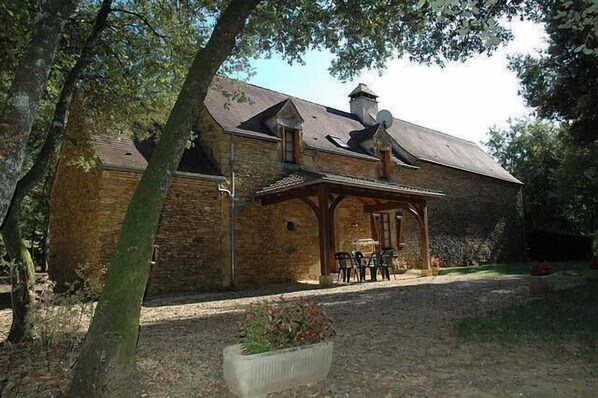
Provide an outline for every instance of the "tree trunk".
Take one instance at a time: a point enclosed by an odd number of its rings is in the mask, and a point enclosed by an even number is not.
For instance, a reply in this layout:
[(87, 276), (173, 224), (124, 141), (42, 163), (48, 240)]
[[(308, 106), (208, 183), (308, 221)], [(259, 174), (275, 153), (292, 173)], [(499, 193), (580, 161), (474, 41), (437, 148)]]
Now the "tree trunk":
[(52, 121), (43, 145), (31, 169), (19, 180), (14, 194), (13, 201), (20, 202), (31, 190), (47, 173), (58, 148), (62, 142), (68, 115), (77, 84), (82, 73), (91, 63), (98, 40), (107, 25), (107, 19), (111, 11), (112, 0), (103, 0), (102, 4), (98, 12), (94, 26), (83, 47), (75, 64), (67, 76), (56, 105)]
[(25, 154), (25, 149), (40, 101), (44, 93), (56, 49), (66, 21), (77, 5), (78, 0), (49, 0), (42, 3), (40, 14), (35, 26), (32, 38), (17, 67), (12, 84), (8, 92), (2, 115), (0, 119), (0, 224), (2, 224), (12, 198)]
[(129, 204), (114, 254), (108, 268), (105, 285), (80, 354), (69, 393), (70, 397), (112, 397), (133, 396), (139, 393), (135, 354), (139, 330), (139, 318), (142, 299), (149, 274), (150, 259), (161, 208), (180, 160), (194, 123), (203, 104), (210, 84), (219, 68), (234, 49), (236, 38), (253, 10), (261, 0), (233, 0), (220, 17), (206, 46), (198, 51), (193, 62), (155, 150)]
[(14, 344), (21, 342), (28, 335), (27, 320), (27, 315), (31, 298), (34, 294), (35, 270), (33, 262), (29, 252), (19, 230), (17, 222), (19, 212), (11, 209), (5, 220), (2, 230), (2, 236), (8, 253), (11, 259), (11, 282), (12, 288), (11, 292), (12, 308), (13, 317), (10, 331), (7, 340)]
[[(30, 285), (30, 289), (23, 289), (20, 283), (13, 287), (13, 314), (11, 330), (8, 340), (13, 343), (20, 342), (24, 337), (23, 328), (31, 294), (35, 282), (34, 275), (35, 265), (22, 237), (19, 228), (22, 201), (37, 183), (41, 181), (47, 173), (57, 148), (63, 139), (67, 116), (77, 84), (82, 72), (91, 62), (95, 47), (100, 36), (106, 25), (107, 18), (110, 12), (112, 0), (104, 0), (97, 15), (94, 26), (83, 48), (77, 61), (67, 76), (56, 105), (51, 125), (43, 145), (32, 167), (18, 182), (1, 231), (4, 241), (9, 242), (13, 249), (8, 251), (14, 265), (11, 269), (15, 271), (13, 281), (26, 280), (25, 286)], [(30, 279), (23, 268), (32, 270)]]

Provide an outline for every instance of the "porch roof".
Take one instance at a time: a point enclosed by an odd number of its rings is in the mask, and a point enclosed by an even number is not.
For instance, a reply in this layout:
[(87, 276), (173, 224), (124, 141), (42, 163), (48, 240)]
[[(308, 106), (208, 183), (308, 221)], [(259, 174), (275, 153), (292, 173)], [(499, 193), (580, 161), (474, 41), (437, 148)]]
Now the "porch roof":
[(339, 193), (351, 194), (355, 196), (376, 197), (383, 195), (386, 199), (390, 199), (389, 195), (416, 197), (423, 199), (428, 199), (446, 196), (442, 192), (385, 181), (364, 179), (318, 171), (300, 169), (292, 172), (289, 174), (258, 190), (254, 195), (259, 198), (274, 197), (282, 195), (286, 193), (304, 188), (309, 191), (310, 188), (320, 184), (325, 184), (331, 187), (331, 191), (339, 191)]

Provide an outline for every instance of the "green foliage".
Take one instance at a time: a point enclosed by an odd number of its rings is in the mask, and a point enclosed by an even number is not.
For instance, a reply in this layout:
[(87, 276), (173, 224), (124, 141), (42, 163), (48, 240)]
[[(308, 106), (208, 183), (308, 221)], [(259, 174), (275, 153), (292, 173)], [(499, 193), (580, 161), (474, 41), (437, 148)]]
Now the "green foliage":
[[(517, 275), (524, 275), (530, 273), (530, 263), (514, 263), (512, 264), (502, 264), (475, 266), (449, 268), (440, 270), (440, 275), (447, 275), (482, 274), (494, 274)], [(573, 262), (553, 262), (551, 265), (553, 272), (564, 275), (575, 276), (582, 276), (587, 266), (585, 263)]]
[(528, 106), (534, 108), (540, 117), (569, 122), (569, 131), (577, 140), (590, 143), (598, 138), (598, 63), (598, 2), (591, 0), (577, 1), (544, 1), (539, 20), (545, 25), (548, 36), (548, 48), (538, 57), (527, 55), (518, 55), (510, 59), (510, 68), (516, 72), (521, 83), (521, 93)]
[(325, 341), (336, 334), (331, 320), (326, 314), (321, 305), (302, 298), (295, 300), (286, 300), (282, 298), (273, 303), (265, 302), (258, 302), (252, 305), (247, 309), (244, 321), (238, 323), (240, 334), (242, 338), (242, 349), (244, 354), (252, 354), (288, 348)]
[(570, 289), (557, 291), (544, 298), (513, 306), (503, 311), (478, 318), (465, 320), (457, 326), (457, 332), (465, 341), (490, 341), (502, 343), (535, 344), (541, 344), (552, 347), (563, 346), (573, 340), (578, 341), (587, 353), (594, 356), (598, 355), (598, 300), (598, 290), (592, 284), (586, 284)]
[(356, 2), (332, 1), (317, 2), (306, 0), (291, 2), (283, 0), (266, 1), (253, 15), (243, 37), (241, 49), (250, 50), (253, 54), (267, 57), (277, 52), (290, 62), (301, 62), (303, 53), (309, 49), (327, 49), (336, 56), (329, 71), (341, 79), (351, 79), (364, 68), (383, 69), (389, 58), (407, 56), (416, 62), (444, 64), (447, 60), (462, 60), (476, 53), (491, 52), (500, 43), (511, 38), (510, 32), (499, 23), (500, 18), (509, 18), (518, 13), (523, 14), (527, 11), (522, 1), (492, 1), (458, 0), (406, 2), (390, 2), (378, 0), (368, 0)]
[(59, 365), (64, 361), (69, 367), (73, 365), (76, 358), (76, 350), (83, 340), (85, 327), (94, 310), (94, 303), (90, 299), (94, 294), (89, 286), (72, 289), (67, 292), (58, 294), (53, 292), (53, 286), (50, 284), (42, 289), (39, 300), (34, 300), (28, 314), (28, 323), (32, 329), (31, 334), (33, 338), (32, 350), (34, 354), (45, 361), (48, 369), (53, 365)]
[(595, 235), (598, 227), (598, 141), (579, 148), (572, 139), (565, 133), (567, 126), (561, 126), (538, 119), (509, 120), (510, 127), (504, 130), (493, 128), (489, 131), (486, 144), (490, 153), (506, 169), (525, 184), (523, 190), (525, 219), (528, 228), (537, 228), (550, 229)]

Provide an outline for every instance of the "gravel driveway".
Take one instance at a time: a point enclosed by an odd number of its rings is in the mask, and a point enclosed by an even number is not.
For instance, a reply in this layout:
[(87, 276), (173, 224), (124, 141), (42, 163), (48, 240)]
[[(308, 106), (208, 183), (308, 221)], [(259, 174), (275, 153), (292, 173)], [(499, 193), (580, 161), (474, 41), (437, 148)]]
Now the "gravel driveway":
[[(328, 289), (319, 289), (313, 284), (296, 284), (222, 293), (210, 293), (191, 297), (155, 299), (146, 303), (142, 310), (138, 357), (146, 397), (233, 397), (227, 391), (222, 375), (222, 349), (227, 345), (237, 343), (236, 321), (241, 319), (243, 307), (254, 300), (267, 298), (309, 296), (323, 302), (335, 323), (334, 353), (331, 372), (327, 380), (316, 385), (270, 395), (276, 397), (452, 397), (598, 397), (597, 367), (578, 356), (578, 347), (572, 343), (569, 352), (555, 354), (533, 345), (504, 346), (486, 343), (463, 343), (456, 338), (453, 327), (460, 319), (477, 316), (530, 299), (526, 276), (487, 274), (420, 278), (414, 274), (404, 274), (391, 281), (341, 285)], [(18, 396), (60, 396), (67, 383), (62, 374), (56, 375), (44, 373), (43, 366), (32, 370), (30, 365), (21, 364), (22, 387)], [(4, 309), (0, 314), (0, 338), (5, 339), (10, 323), (10, 312)], [(560, 276), (561, 287), (581, 282), (580, 278)], [(0, 366), (7, 366), (6, 348), (3, 356), (0, 352)]]
[[(313, 386), (286, 391), (272, 396), (295, 397), (323, 397), (476, 396), (598, 396), (597, 370), (576, 356), (574, 346), (570, 355), (554, 357), (534, 347), (510, 347), (488, 344), (458, 342), (452, 328), (459, 319), (480, 315), (530, 298), (525, 276), (485, 275), (446, 276), (422, 278), (410, 273), (391, 281), (344, 285), (322, 291), (309, 284), (295, 286), (306, 290), (284, 293), (284, 297), (311, 296), (325, 304), (337, 330), (331, 373), (326, 381)], [(222, 348), (237, 341), (235, 322), (241, 319), (243, 306), (259, 298), (278, 297), (272, 291), (283, 287), (233, 293), (201, 295), (183, 300), (172, 299), (149, 302), (142, 312), (143, 327), (139, 345), (139, 361), (148, 395), (154, 397), (230, 397), (222, 378)], [(561, 285), (579, 283), (579, 278), (561, 277)]]

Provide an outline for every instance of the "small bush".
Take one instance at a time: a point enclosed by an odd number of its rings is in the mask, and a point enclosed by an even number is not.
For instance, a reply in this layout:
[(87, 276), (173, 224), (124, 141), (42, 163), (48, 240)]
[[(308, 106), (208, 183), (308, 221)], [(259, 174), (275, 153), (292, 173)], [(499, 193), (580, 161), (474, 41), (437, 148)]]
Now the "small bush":
[(238, 323), (242, 344), (242, 350), (244, 354), (252, 354), (294, 347), (321, 342), (326, 340), (335, 334), (331, 319), (327, 315), (320, 304), (302, 298), (295, 300), (286, 300), (282, 298), (273, 303), (265, 302), (258, 302), (250, 306), (246, 311), (245, 320)]

